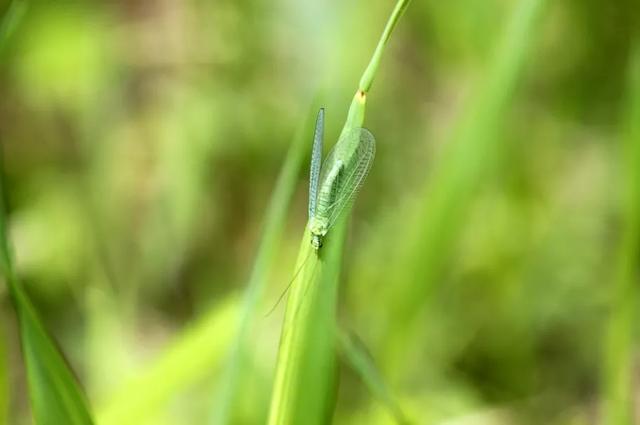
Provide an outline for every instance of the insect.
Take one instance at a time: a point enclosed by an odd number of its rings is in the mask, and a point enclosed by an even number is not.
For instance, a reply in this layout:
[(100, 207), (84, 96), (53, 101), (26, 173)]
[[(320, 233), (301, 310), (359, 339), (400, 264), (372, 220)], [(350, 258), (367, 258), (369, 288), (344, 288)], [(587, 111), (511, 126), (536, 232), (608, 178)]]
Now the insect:
[(311, 244), (316, 251), (322, 247), (324, 239), (331, 227), (335, 224), (341, 213), (351, 205), (371, 168), (375, 154), (375, 137), (365, 128), (356, 128), (344, 131), (338, 141), (323, 162), (322, 159), (322, 149), (324, 133), (324, 109), (320, 109), (316, 122), (310, 170), (309, 205), (309, 222), (308, 227), (311, 234)]
[[(354, 201), (355, 197), (370, 169), (375, 155), (375, 139), (369, 131), (363, 128), (357, 128), (344, 132), (322, 164), (322, 152), (324, 132), (324, 109), (320, 109), (316, 122), (310, 169), (309, 204), (309, 220), (308, 227), (311, 233), (311, 244), (316, 252), (321, 248), (325, 237), (342, 212)], [(280, 302), (303, 268), (309, 258), (311, 250), (306, 257), (283, 292), (267, 315), (271, 314)]]

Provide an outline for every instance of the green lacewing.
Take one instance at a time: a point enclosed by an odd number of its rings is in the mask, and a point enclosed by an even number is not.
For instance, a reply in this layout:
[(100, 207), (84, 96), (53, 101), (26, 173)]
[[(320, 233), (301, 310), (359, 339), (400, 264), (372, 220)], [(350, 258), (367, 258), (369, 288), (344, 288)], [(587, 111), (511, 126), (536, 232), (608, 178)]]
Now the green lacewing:
[(322, 159), (322, 150), (324, 131), (324, 109), (320, 109), (316, 122), (310, 170), (309, 207), (309, 229), (311, 233), (311, 244), (317, 250), (321, 247), (325, 236), (343, 212), (351, 206), (367, 175), (371, 168), (375, 154), (375, 138), (366, 128), (356, 128), (345, 130), (338, 141), (323, 162)]
[[(311, 233), (311, 244), (317, 252), (322, 246), (324, 238), (341, 213), (352, 204), (370, 169), (375, 155), (375, 139), (369, 131), (363, 128), (357, 128), (345, 131), (322, 163), (322, 152), (324, 133), (324, 109), (320, 109), (316, 122), (310, 169), (309, 204), (308, 203), (309, 222), (308, 227)], [(267, 315), (275, 309), (297, 277), (310, 255), (311, 250), (282, 294)]]

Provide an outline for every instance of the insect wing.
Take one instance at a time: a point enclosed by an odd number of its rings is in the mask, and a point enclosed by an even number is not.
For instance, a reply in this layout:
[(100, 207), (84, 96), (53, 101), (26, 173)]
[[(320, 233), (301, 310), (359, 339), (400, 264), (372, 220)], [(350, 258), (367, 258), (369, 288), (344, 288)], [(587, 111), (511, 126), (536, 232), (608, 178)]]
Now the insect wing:
[(318, 113), (315, 130), (310, 169), (309, 205), (309, 220), (315, 216), (317, 205), (318, 190), (321, 162), (323, 144), (324, 126), (324, 108), (321, 108)]
[[(335, 222), (343, 211), (349, 207), (354, 200), (371, 168), (375, 154), (375, 137), (366, 129), (360, 127), (349, 132), (346, 137), (357, 140), (357, 144), (353, 153), (350, 157), (345, 159), (344, 171), (337, 184), (335, 202), (327, 208), (328, 220), (328, 226), (331, 227)], [(327, 158), (327, 164), (333, 163), (333, 158)], [(339, 140), (337, 145), (341, 145)]]

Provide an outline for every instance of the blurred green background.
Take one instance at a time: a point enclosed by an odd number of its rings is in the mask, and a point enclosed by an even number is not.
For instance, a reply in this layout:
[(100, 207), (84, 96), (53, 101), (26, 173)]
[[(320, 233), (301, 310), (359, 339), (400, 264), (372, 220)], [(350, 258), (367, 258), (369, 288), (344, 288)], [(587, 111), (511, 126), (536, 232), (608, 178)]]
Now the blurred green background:
[[(559, 0), (545, 2), (523, 36), (517, 33), (523, 23), (511, 18), (519, 2), (506, 0), (413, 1), (391, 40), (369, 98), (365, 124), (377, 138), (377, 159), (356, 204), (343, 261), (338, 322), (363, 342), (407, 416), (421, 424), (595, 424), (604, 417), (607, 382), (615, 381), (616, 367), (628, 360), (629, 398), (640, 400), (636, 317), (615, 312), (634, 312), (638, 289), (637, 175), (628, 170), (640, 169), (633, 111), (640, 94), (631, 82), (640, 69), (631, 67), (640, 9), (634, 1)], [(265, 210), (287, 151), (300, 127), (311, 145), (310, 106), (316, 98), (326, 107), (328, 145), (335, 140), (360, 77), (393, 5), (389, 0), (327, 0), (323, 2), (202, 0), (117, 0), (109, 1), (33, 1), (2, 54), (0, 70), (0, 132), (10, 234), (19, 273), (42, 318), (85, 387), (99, 423), (177, 424), (207, 424), (220, 396), (220, 380), (261, 233)], [(307, 169), (305, 164), (251, 334), (251, 348), (243, 368), (240, 396), (233, 404), (233, 424), (264, 424), (268, 407), (284, 306), (265, 316), (289, 282), (306, 219)], [(0, 285), (0, 396), (8, 406), (8, 424), (29, 424), (29, 405), (14, 313), (4, 285)], [(335, 424), (392, 423), (393, 418), (347, 365), (341, 367)], [(523, 56), (514, 81), (501, 81), (501, 45), (521, 37), (528, 45), (510, 48)], [(618, 344), (615, 335), (628, 335), (630, 342)], [(2, 15), (10, 4), (0, 1)]]

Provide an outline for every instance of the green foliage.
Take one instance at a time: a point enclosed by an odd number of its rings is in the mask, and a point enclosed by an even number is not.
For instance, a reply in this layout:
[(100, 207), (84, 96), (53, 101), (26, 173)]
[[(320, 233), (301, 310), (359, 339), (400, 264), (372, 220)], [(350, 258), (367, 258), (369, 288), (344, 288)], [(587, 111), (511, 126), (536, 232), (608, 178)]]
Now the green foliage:
[[(71, 371), (45, 330), (39, 319), (35, 310), (23, 290), (13, 280), (11, 290), (18, 316), (22, 346), (29, 385), (29, 389), (35, 423), (39, 425), (57, 425), (61, 424), (80, 425), (88, 425), (93, 423), (85, 397)], [(6, 275), (8, 282), (12, 281), (10, 275)]]
[(215, 405), (213, 424), (225, 424), (229, 422), (240, 385), (242, 371), (248, 368), (250, 353), (250, 328), (259, 314), (260, 302), (266, 284), (268, 273), (276, 253), (276, 246), (283, 231), (288, 209), (291, 203), (297, 181), (297, 177), (303, 164), (303, 160), (308, 149), (307, 136), (317, 105), (314, 104), (307, 114), (303, 123), (299, 128), (291, 144), (284, 162), (269, 205), (265, 215), (265, 222), (261, 242), (258, 248), (251, 275), (244, 293), (237, 333), (231, 346), (228, 362), (220, 387), (221, 401)]
[(344, 330), (340, 329), (337, 333), (339, 352), (345, 359), (349, 366), (354, 369), (365, 384), (371, 393), (385, 405), (393, 416), (398, 424), (405, 424), (409, 423), (382, 376), (370, 355), (365, 348), (355, 337)]
[(8, 11), (0, 18), (0, 55), (4, 50), (6, 45), (11, 35), (15, 30), (18, 24), (25, 14), (28, 4), (27, 0), (14, 0), (9, 3)]
[(115, 391), (113, 395), (98, 408), (96, 416), (99, 424), (110, 425), (143, 424), (154, 420), (173, 395), (220, 368), (227, 348), (231, 343), (238, 313), (238, 300), (230, 299), (212, 309), (166, 348), (158, 357)]
[[(0, 270), (9, 290), (17, 314), (20, 336), (29, 385), (29, 390), (35, 422), (40, 425), (77, 424), (93, 424), (85, 398), (72, 372), (43, 326), (31, 302), (18, 281), (15, 273), (7, 236), (6, 224), (4, 213), (0, 212)], [(0, 184), (0, 198), (4, 197), (4, 189)], [(4, 206), (0, 202), (0, 211), (4, 210)]]
[[(43, 326), (34, 307), (18, 281), (15, 271), (11, 254), (4, 210), (5, 189), (2, 179), (3, 170), (0, 166), (0, 271), (6, 283), (17, 314), (17, 319), (27, 375), (31, 404), (35, 423), (39, 425), (57, 425), (61, 424), (86, 425), (93, 423), (84, 395), (70, 369)], [(21, 18), (27, 5), (25, 1), (15, 1), (10, 6), (10, 10), (0, 26), (0, 53), (9, 36)], [(2, 406), (0, 414), (4, 418), (6, 407), (6, 397), (3, 390), (0, 394)], [(4, 354), (2, 352), (0, 362), (4, 363)], [(0, 382), (5, 382), (5, 376), (0, 376)]]
[[(285, 422), (388, 425), (410, 421), (424, 425), (452, 423), (576, 425), (634, 423), (638, 347), (637, 304), (638, 224), (637, 85), (637, 4), (630, 2), (517, 0), (397, 2), (378, 0), (262, 3), (255, 1), (118, 2), (16, 1), (1, 2), (0, 141), (5, 174), (6, 224), (13, 251), (10, 267), (19, 282), (12, 291), (0, 281), (0, 424), (27, 424), (51, 402), (55, 414), (85, 401), (74, 376), (43, 330), (51, 331), (78, 372), (99, 425), (254, 424)], [(318, 258), (310, 251), (306, 221), (307, 153), (311, 144), (313, 114), (325, 106), (327, 148), (345, 132), (364, 123), (376, 138), (376, 161), (351, 211), (331, 230)], [(267, 314), (299, 268), (285, 303)], [(308, 110), (306, 102), (320, 87), (323, 95)], [(335, 329), (353, 329), (359, 343)]]
[(332, 415), (335, 400), (336, 382), (335, 343), (334, 339), (337, 281), (344, 226), (344, 222), (340, 222), (326, 240), (319, 256), (311, 246), (310, 234), (306, 231), (302, 241), (296, 268), (301, 270), (293, 281), (283, 324), (268, 424), (300, 423), (321, 424), (329, 422)]
[[(336, 315), (337, 293), (347, 213), (330, 232), (322, 248), (316, 250), (312, 248), (310, 233), (305, 229), (296, 265), (297, 274), (294, 279), (283, 326), (268, 424), (322, 424), (331, 422), (337, 392), (336, 371), (335, 319)], [(393, 11), (369, 65), (365, 71), (351, 105), (341, 136), (363, 125), (367, 94), (379, 65), (382, 53), (389, 40), (391, 33), (408, 2), (400, 0)]]
[[(435, 171), (425, 186), (417, 216), (419, 221), (409, 230), (405, 246), (408, 250), (401, 260), (398, 272), (403, 286), (392, 288), (397, 296), (393, 304), (392, 321), (387, 336), (392, 342), (387, 348), (402, 353), (411, 337), (410, 326), (424, 307), (424, 302), (438, 284), (441, 274), (441, 268), (452, 250), (452, 246), (465, 219), (465, 214), (479, 184), (505, 148), (501, 140), (499, 130), (520, 77), (537, 30), (545, 0), (521, 0), (515, 5), (513, 15), (501, 38), (489, 68), (459, 125), (452, 142), (443, 153)], [(400, 353), (397, 362), (402, 362)]]
[(633, 337), (637, 333), (638, 311), (638, 277), (637, 260), (640, 254), (640, 88), (640, 45), (637, 39), (631, 50), (628, 71), (629, 78), (628, 87), (628, 108), (625, 112), (620, 162), (622, 166), (623, 185), (622, 232), (618, 247), (617, 260), (612, 283), (613, 290), (609, 307), (609, 320), (605, 358), (606, 362), (604, 381), (605, 387), (604, 424), (613, 425), (630, 425), (634, 423), (634, 404), (633, 400), (634, 384), (632, 377), (634, 368), (633, 363), (635, 342)]
[[(8, 287), (17, 315), (20, 336), (28, 380), (30, 397), (35, 421), (37, 425), (56, 425), (63, 424), (84, 425), (93, 423), (85, 398), (71, 370), (47, 333), (27, 295), (17, 280), (10, 251), (4, 214), (4, 205), (0, 201), (0, 271)], [(4, 197), (4, 186), (0, 181), (0, 200)]]
[(9, 385), (8, 366), (9, 364), (7, 356), (6, 338), (4, 334), (4, 330), (0, 330), (0, 353), (0, 424), (4, 425), (8, 423), (9, 413), (8, 409), (9, 403)]

